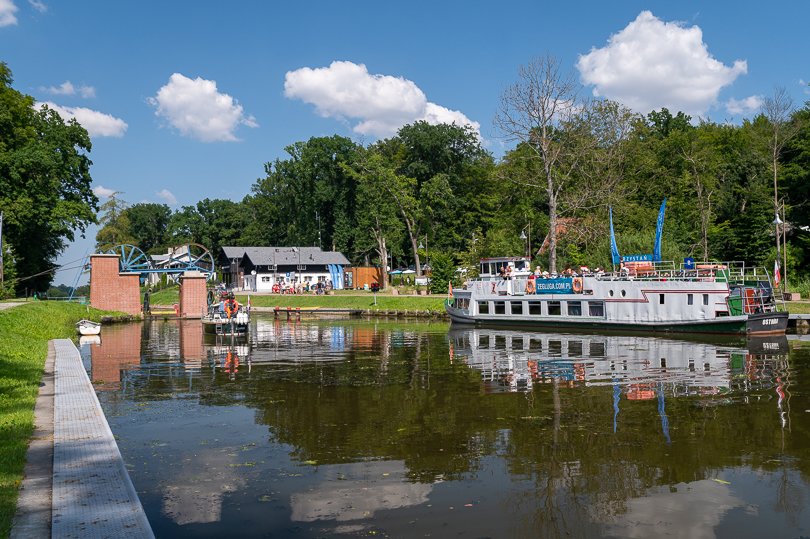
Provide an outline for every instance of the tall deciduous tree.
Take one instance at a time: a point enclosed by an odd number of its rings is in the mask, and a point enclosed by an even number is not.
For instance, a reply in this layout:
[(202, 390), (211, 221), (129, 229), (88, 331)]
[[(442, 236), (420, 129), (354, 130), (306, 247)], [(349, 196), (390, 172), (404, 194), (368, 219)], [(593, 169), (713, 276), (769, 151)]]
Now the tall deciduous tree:
[[(763, 100), (762, 113), (769, 121), (770, 129), (767, 146), (770, 154), (773, 178), (774, 210), (778, 220), (780, 212), (780, 204), (778, 192), (778, 173), (780, 166), (780, 158), (786, 143), (798, 133), (799, 127), (798, 122), (791, 122), (791, 117), (793, 110), (793, 102), (786, 90), (780, 87), (776, 89), (773, 96), (767, 97)], [(786, 289), (788, 281), (787, 270), (787, 247), (783, 245), (783, 267), (784, 273), (781, 285)], [(780, 250), (780, 226), (776, 225), (776, 235), (777, 257)], [(786, 219), (786, 212), (782, 211), (782, 218)]]
[(376, 252), (383, 271), (383, 289), (388, 286), (387, 262), (394, 246), (400, 245), (403, 237), (403, 224), (399, 217), (400, 212), (392, 197), (388, 193), (389, 185), (396, 182), (394, 168), (378, 153), (368, 150), (360, 160), (351, 168), (347, 166), (357, 183), (357, 227), (354, 245), (360, 255), (372, 251)]
[(570, 121), (579, 106), (578, 85), (572, 74), (562, 74), (558, 61), (550, 55), (533, 60), (519, 69), (519, 80), (502, 94), (499, 110), (494, 122), (507, 140), (520, 142), (527, 145), (541, 164), (542, 176), (531, 183), (546, 189), (549, 218), (549, 264), (551, 271), (556, 271), (557, 251), (557, 225), (561, 191), (569, 180), (576, 165), (577, 156), (558, 128)]
[(73, 240), (77, 232), (83, 234), (89, 224), (94, 223), (98, 200), (91, 190), (90, 160), (87, 154), (92, 147), (87, 131), (74, 120), (66, 122), (56, 112), (45, 107), (35, 110), (33, 98), (12, 89), (12, 73), (5, 63), (0, 63), (0, 210), (4, 211), (4, 242), (10, 243), (16, 251), (16, 268), (19, 276), (18, 293), (23, 287), (46, 290), (53, 277), (49, 271), (55, 267), (54, 261), (69, 241)]

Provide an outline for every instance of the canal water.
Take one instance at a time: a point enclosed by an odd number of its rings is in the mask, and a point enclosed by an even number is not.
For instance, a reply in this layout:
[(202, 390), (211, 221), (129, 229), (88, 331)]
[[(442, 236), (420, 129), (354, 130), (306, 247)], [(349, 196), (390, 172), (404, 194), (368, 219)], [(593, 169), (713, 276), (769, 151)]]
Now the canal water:
[(810, 537), (810, 341), (779, 339), (705, 342), (644, 337), (559, 334), (451, 327), (446, 324), (348, 320), (291, 321), (254, 317), (249, 340), (235, 342), (202, 336), (200, 321), (158, 321), (105, 327), (100, 341), (82, 344), (83, 358), (149, 519), (158, 537), (509, 537), (670, 537), (707, 538)]

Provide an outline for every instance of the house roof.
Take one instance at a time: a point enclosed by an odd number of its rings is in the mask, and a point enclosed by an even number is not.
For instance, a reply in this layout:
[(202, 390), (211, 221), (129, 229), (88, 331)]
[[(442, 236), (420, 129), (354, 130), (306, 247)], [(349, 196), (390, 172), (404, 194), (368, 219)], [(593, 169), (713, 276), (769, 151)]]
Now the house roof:
[(244, 255), (246, 247), (226, 246), (222, 246), (221, 249), (224, 256), (229, 259), (236, 259), (240, 258)]
[(261, 266), (270, 265), (295, 265), (299, 264), (325, 265), (329, 264), (350, 265), (349, 261), (341, 252), (330, 251), (326, 252), (317, 247), (244, 247), (244, 257), (248, 258), (253, 265)]

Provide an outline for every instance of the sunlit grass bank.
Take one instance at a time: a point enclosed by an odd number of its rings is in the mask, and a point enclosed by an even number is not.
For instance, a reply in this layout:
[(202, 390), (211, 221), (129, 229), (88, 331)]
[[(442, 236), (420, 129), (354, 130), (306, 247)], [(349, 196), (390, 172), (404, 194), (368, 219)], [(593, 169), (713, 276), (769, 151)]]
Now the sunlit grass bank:
[(36, 301), (0, 311), (0, 537), (6, 538), (9, 534), (25, 462), (28, 444), (33, 431), (35, 403), (47, 353), (47, 343), (52, 338), (70, 338), (76, 335), (75, 323), (83, 318), (97, 320), (108, 313), (74, 303)]
[[(295, 295), (284, 295), (280, 294), (266, 295), (251, 294), (251, 302), (254, 307), (307, 308), (378, 310), (385, 311), (396, 310), (444, 312), (444, 296), (393, 295), (389, 292), (376, 294), (376, 305), (374, 293), (366, 291), (337, 291), (332, 295), (315, 295), (310, 293)], [(152, 305), (171, 305), (179, 301), (178, 288), (169, 288), (151, 294), (150, 301)], [(248, 292), (236, 292), (236, 299), (242, 303), (247, 303)]]

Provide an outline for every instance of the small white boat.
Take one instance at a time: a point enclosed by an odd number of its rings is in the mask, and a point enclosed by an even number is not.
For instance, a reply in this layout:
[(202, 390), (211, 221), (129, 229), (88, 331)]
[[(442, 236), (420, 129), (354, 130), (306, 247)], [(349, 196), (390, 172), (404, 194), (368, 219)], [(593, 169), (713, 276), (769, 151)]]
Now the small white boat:
[(80, 335), (84, 336), (99, 335), (101, 330), (101, 324), (99, 323), (84, 319), (75, 324)]

